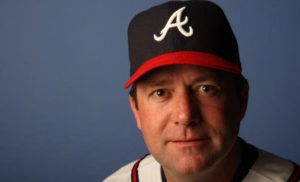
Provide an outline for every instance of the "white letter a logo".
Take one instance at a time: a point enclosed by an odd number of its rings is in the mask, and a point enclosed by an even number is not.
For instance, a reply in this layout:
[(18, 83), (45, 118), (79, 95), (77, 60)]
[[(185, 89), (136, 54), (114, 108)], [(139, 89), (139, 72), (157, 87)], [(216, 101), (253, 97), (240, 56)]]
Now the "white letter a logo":
[[(183, 10), (187, 7), (183, 7), (179, 9), (172, 14), (167, 22), (167, 23), (163, 29), (161, 30), (160, 35), (161, 36), (156, 36), (158, 35), (154, 34), (154, 39), (159, 42), (160, 41), (162, 41), (165, 37), (169, 29), (175, 27), (179, 30), (181, 34), (187, 37), (189, 37), (193, 35), (193, 29), (190, 25), (189, 27), (189, 31), (188, 32), (184, 30), (182, 26), (188, 23), (188, 18), (186, 15), (185, 18), (182, 22), (181, 19), (182, 14)], [(176, 21), (174, 24), (173, 22), (175, 19), (176, 17)]]

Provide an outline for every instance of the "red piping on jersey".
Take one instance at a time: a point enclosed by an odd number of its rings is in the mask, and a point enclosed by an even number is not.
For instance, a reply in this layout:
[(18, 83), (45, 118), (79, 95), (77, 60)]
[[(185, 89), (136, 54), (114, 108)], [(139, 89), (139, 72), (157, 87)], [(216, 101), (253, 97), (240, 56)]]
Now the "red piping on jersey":
[(289, 182), (299, 182), (300, 178), (300, 166), (299, 166), (296, 164), (294, 164), (294, 170), (288, 181)]
[(140, 163), (147, 155), (148, 157), (148, 154), (142, 157), (142, 158), (135, 162), (135, 163), (132, 169), (131, 174), (131, 181), (134, 182), (139, 182), (138, 169)]

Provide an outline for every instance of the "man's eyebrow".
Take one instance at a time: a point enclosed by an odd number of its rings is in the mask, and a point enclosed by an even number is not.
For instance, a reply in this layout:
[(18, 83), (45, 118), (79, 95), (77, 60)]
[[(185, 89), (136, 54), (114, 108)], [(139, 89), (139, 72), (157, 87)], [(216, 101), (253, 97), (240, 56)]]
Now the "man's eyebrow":
[(155, 86), (161, 86), (169, 84), (173, 82), (172, 80), (167, 78), (162, 78), (164, 79), (149, 79), (143, 83), (145, 83), (145, 85), (154, 87)]
[(220, 81), (221, 79), (220, 75), (215, 72), (209, 71), (205, 71), (207, 72), (203, 72), (193, 79), (192, 82), (193, 83), (208, 81), (210, 80), (211, 81)]
[(199, 75), (193, 79), (193, 83), (198, 82), (209, 80), (211, 78), (211, 74), (210, 74), (206, 72), (204, 73), (200, 75)]

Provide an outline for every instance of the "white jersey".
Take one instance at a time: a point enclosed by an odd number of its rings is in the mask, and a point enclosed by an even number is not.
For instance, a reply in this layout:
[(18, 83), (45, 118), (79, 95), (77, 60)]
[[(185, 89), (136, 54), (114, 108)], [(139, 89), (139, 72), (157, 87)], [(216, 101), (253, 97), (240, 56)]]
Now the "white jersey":
[[(234, 178), (232, 181), (236, 182), (240, 181), (247, 182), (289, 182), (287, 181), (300, 182), (300, 167), (294, 163), (288, 160), (282, 158), (270, 153), (256, 148), (250, 145), (245, 143), (246, 152), (243, 152), (242, 157), (242, 161), (239, 168), (236, 173)], [(143, 158), (137, 161), (132, 162), (123, 167), (104, 180), (104, 182), (138, 182), (136, 181), (145, 182), (162, 182), (166, 181), (163, 171), (160, 165), (151, 155), (148, 155)]]

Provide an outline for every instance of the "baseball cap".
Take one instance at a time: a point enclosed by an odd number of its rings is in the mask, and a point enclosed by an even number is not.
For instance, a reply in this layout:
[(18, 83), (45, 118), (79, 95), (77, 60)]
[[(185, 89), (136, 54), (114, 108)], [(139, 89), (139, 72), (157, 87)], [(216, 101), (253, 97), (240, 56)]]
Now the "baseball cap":
[(208, 1), (191, 0), (189, 1), (169, 1), (144, 11), (136, 15), (131, 21), (128, 28), (128, 41), (130, 65), (130, 79), (125, 83), (124, 88), (128, 88), (141, 77), (153, 69), (164, 66), (179, 64), (188, 64), (212, 68), (236, 74), (241, 74), (241, 65), (239, 57), (238, 45), (236, 39), (228, 21), (222, 9), (215, 3)]

